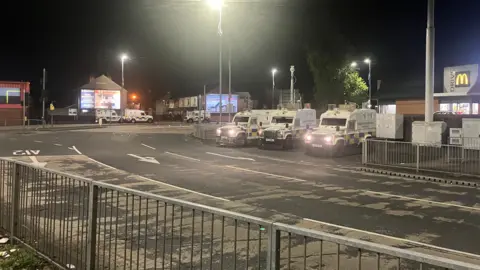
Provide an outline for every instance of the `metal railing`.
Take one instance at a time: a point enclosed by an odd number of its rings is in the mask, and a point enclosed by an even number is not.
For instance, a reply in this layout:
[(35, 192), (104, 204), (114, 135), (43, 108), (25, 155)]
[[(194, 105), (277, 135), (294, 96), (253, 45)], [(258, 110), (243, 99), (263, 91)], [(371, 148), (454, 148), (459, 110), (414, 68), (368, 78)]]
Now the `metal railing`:
[(452, 138), (448, 141), (454, 142), (459, 144), (446, 144), (424, 145), (416, 144), (409, 142), (378, 140), (368, 140), (364, 145), (362, 152), (362, 160), (364, 165), (374, 165), (388, 167), (392, 167), (415, 170), (417, 172), (436, 172), (458, 174), (474, 176), (480, 176), (480, 138)]
[(415, 252), (293, 226), (194, 203), (124, 188), (46, 169), (33, 167), (28, 164), (0, 158), (0, 226), (10, 233), (11, 238), (35, 250), (61, 268), (74, 264), (76, 269), (264, 269), (272, 270), (290, 269), (408, 269), (480, 269), (479, 266)]

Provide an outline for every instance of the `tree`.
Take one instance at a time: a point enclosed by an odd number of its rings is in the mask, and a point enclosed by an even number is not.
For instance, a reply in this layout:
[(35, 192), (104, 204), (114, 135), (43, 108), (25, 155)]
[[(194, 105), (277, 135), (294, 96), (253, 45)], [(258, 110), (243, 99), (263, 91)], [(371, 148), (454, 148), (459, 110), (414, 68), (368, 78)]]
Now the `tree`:
[(360, 105), (368, 100), (368, 87), (365, 81), (360, 77), (358, 72), (348, 67), (343, 70), (342, 73), (344, 88), (344, 96), (346, 101), (353, 102)]

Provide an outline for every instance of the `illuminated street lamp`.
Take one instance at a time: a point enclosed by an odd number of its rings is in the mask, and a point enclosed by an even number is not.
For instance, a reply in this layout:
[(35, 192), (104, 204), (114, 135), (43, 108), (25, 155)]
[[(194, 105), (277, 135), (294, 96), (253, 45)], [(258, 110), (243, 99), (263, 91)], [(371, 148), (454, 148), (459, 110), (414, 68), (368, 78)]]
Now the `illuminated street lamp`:
[(224, 1), (222, 0), (207, 0), (209, 6), (214, 10), (218, 10), (219, 14), (218, 30), (219, 40), (219, 92), (220, 100), (219, 104), (220, 112), (220, 123), (222, 120), (222, 67), (223, 69), (222, 62), (223, 62), (222, 57), (223, 52), (222, 27), (222, 11), (224, 3)]
[[(368, 64), (369, 71), (368, 74), (368, 81), (369, 97), (368, 102), (369, 108), (371, 105), (371, 60), (368, 58), (367, 57), (364, 61), (364, 63)], [(358, 63), (354, 61), (349, 65), (353, 68), (356, 68), (358, 65)]]
[(274, 109), (274, 98), (275, 94), (274, 96), (275, 86), (275, 75), (277, 71), (276, 67), (275, 69), (274, 67), (271, 71), (272, 75), (272, 107), (270, 108)]
[(125, 54), (122, 54), (120, 57), (121, 61), (122, 77), (122, 88), (124, 88), (124, 62), (130, 58)]

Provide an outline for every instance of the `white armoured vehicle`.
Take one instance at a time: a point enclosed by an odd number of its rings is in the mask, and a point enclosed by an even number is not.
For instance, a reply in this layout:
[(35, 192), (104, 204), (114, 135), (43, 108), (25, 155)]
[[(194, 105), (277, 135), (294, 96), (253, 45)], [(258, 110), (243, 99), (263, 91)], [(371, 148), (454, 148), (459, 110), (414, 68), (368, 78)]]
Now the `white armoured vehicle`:
[(273, 117), (280, 113), (280, 110), (252, 110), (248, 111), (240, 112), (235, 115), (232, 122), (216, 130), (216, 134), (217, 138), (216, 141), (218, 145), (246, 145), (250, 142), (258, 140), (258, 132), (260, 127), (268, 127)]
[(259, 148), (263, 148), (267, 145), (278, 145), (285, 149), (290, 149), (294, 147), (295, 141), (303, 139), (308, 129), (312, 128), (316, 126), (316, 111), (313, 109), (302, 109), (294, 111), (285, 110), (273, 117), (269, 127), (259, 131), (260, 135), (259, 142)]
[(331, 105), (327, 111), (321, 115), (319, 126), (312, 132), (307, 133), (305, 140), (306, 153), (319, 152), (324, 152), (334, 156), (339, 156), (343, 154), (346, 149), (360, 146), (367, 138), (375, 136), (376, 128), (376, 111), (372, 109), (357, 109), (355, 104), (349, 104), (347, 105), (341, 105), (337, 108)]

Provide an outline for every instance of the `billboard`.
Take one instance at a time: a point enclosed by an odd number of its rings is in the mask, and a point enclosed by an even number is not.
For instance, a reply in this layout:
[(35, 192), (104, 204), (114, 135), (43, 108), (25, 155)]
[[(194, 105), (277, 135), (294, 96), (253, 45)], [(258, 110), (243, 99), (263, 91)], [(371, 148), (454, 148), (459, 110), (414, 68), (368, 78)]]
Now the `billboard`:
[[(219, 113), (220, 111), (220, 95), (218, 94), (209, 94), (207, 95), (206, 96), (206, 106), (207, 112), (214, 113)], [(232, 113), (236, 113), (238, 110), (238, 95), (231, 95), (230, 104), (231, 102)], [(228, 113), (227, 107), (228, 103), (228, 94), (224, 94), (223, 96), (222, 94), (222, 113)]]
[(81, 90), (80, 99), (80, 108), (83, 109), (94, 109), (95, 107), (95, 95), (94, 90), (87, 90), (83, 89)]
[(83, 109), (117, 109), (117, 110), (121, 108), (121, 94), (119, 90), (92, 90), (82, 89), (80, 96), (80, 108)]
[(20, 88), (2, 88), (4, 87), (0, 88), (0, 104), (21, 104), (21, 92)]

